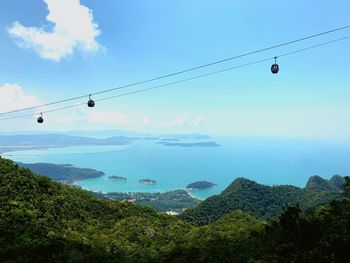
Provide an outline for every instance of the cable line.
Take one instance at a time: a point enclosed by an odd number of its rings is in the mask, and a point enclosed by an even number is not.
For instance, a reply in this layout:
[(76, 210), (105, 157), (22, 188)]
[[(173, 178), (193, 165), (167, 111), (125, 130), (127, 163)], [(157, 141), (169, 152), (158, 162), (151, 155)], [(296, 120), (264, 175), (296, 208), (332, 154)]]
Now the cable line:
[(282, 43), (272, 46), (245, 53), (231, 57), (215, 61), (205, 64), (199, 66), (193, 67), (168, 74), (160, 76), (129, 84), (120, 86), (114, 88), (103, 90), (97, 92), (69, 98), (56, 101), (40, 105), (23, 108), (6, 112), (0, 113), (0, 117), (2, 115), (8, 114), (25, 111), (27, 110), (39, 108), (76, 100), (89, 96), (96, 95), (113, 91), (127, 88), (143, 84), (170, 77), (197, 70), (208, 67), (218, 64), (233, 60), (244, 57), (263, 52), (299, 42), (318, 37), (346, 29), (350, 28), (350, 25), (348, 25), (312, 35), (311, 35), (290, 41)]
[[(328, 45), (333, 43), (342, 41), (350, 38), (350, 36), (340, 38), (318, 44), (304, 48), (285, 53), (280, 55), (259, 60), (224, 69), (219, 70), (200, 75), (163, 84), (147, 88), (137, 90), (129, 92), (107, 97), (96, 100), (94, 101), (103, 101), (126, 96), (134, 94), (152, 90), (177, 84), (213, 75), (249, 66), (265, 62), (276, 59), (274, 58), (280, 58), (307, 51), (308, 50)], [(39, 112), (42, 114), (46, 113), (50, 113), (80, 106), (87, 104), (85, 103), (79, 103), (77, 104), (71, 105), (63, 107), (45, 111)], [(27, 115), (9, 116), (11, 117), (0, 118), (0, 121), (28, 117), (35, 116), (38, 114), (25, 114)]]

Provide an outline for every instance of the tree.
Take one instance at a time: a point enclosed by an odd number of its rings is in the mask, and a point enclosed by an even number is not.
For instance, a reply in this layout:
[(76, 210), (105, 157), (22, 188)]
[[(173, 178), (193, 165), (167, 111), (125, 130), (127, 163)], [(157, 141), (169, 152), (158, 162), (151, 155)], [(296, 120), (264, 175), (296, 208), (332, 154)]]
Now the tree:
[(344, 177), (345, 181), (344, 186), (343, 184), (344, 195), (346, 199), (350, 200), (350, 177), (348, 176), (346, 176)]

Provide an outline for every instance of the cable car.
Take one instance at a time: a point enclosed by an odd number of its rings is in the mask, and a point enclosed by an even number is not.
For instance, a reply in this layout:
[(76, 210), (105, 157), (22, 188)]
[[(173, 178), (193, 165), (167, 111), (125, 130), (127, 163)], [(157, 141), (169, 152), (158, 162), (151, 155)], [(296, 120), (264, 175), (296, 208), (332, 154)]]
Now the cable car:
[(275, 63), (274, 64), (273, 63), (271, 67), (271, 71), (273, 74), (277, 74), (279, 71), (279, 65), (276, 63), (277, 57), (273, 58), (275, 59)]
[(43, 123), (44, 120), (42, 116), (42, 113), (39, 114), (41, 114), (37, 119), (38, 124), (39, 123)]
[(88, 107), (94, 107), (95, 106), (95, 102), (91, 99), (91, 95), (89, 95), (89, 101), (87, 103)]

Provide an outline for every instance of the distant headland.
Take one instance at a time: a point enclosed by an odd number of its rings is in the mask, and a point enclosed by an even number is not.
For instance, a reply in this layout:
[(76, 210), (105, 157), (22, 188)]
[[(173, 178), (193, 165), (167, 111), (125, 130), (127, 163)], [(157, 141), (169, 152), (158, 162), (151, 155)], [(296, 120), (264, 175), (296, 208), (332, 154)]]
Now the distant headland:
[(55, 180), (60, 181), (65, 181), (72, 182), (83, 179), (100, 177), (104, 175), (104, 172), (89, 168), (82, 168), (76, 167), (71, 164), (63, 164), (41, 163), (23, 163), (17, 162), (16, 164), (21, 167), (30, 169), (32, 171), (40, 175), (47, 176)]

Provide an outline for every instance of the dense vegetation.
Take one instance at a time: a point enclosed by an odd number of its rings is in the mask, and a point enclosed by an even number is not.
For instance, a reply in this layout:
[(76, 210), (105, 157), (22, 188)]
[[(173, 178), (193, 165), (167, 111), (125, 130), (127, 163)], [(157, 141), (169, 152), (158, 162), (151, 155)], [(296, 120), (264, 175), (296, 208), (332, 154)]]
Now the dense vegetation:
[(312, 208), (316, 208), (328, 203), (334, 199), (340, 199), (342, 194), (339, 188), (323, 190), (324, 189), (316, 187), (302, 189), (297, 187), (285, 185), (275, 186), (270, 186), (262, 185), (250, 180), (242, 178), (238, 178), (233, 182), (220, 194), (209, 198), (202, 202), (195, 208), (186, 210), (181, 216), (182, 219), (197, 225), (205, 225), (212, 222), (233, 211), (240, 210), (247, 212), (256, 217), (261, 219), (276, 218), (280, 215), (285, 207), (299, 204), (303, 211)]
[(191, 197), (187, 191), (183, 190), (175, 190), (163, 193), (148, 193), (144, 192), (138, 193), (112, 193), (114, 192), (106, 193), (94, 193), (97, 197), (102, 198), (113, 200), (126, 201), (134, 202), (136, 204), (150, 206), (156, 210), (160, 212), (165, 212), (170, 210), (178, 213), (185, 209), (195, 207), (201, 200)]
[(0, 262), (218, 262), (318, 262), (350, 262), (350, 179), (346, 178), (344, 192), (346, 199), (332, 202), (316, 210), (302, 212), (299, 207), (288, 207), (276, 221), (261, 221), (241, 211), (237, 211), (225, 215), (215, 222), (201, 227), (193, 226), (174, 217), (159, 214), (151, 209), (124, 202), (110, 201), (98, 199), (85, 191), (69, 187), (42, 176), (38, 176), (8, 160), (0, 159)]
[(104, 173), (93, 169), (85, 168), (79, 168), (75, 167), (70, 164), (62, 164), (40, 163), (17, 163), (19, 166), (30, 169), (32, 171), (37, 174), (50, 177), (51, 178), (58, 181), (73, 181), (81, 179), (97, 177), (104, 175)]
[(329, 191), (333, 190), (337, 190), (341, 189), (344, 183), (344, 178), (339, 175), (335, 175), (329, 180), (324, 179), (319, 176), (315, 175), (315, 176), (310, 177), (305, 187), (307, 189), (322, 190)]
[(125, 202), (107, 201), (99, 199), (82, 190), (71, 188), (67, 186), (53, 181), (47, 177), (34, 175), (30, 170), (20, 168), (11, 161), (0, 159), (0, 261), (15, 259), (20, 262), (32, 262), (63, 261), (79, 261), (104, 262), (112, 259), (118, 262), (148, 262), (171, 250), (175, 245), (177, 237), (190, 230), (189, 225), (172, 217), (159, 214), (149, 208), (138, 206)]

